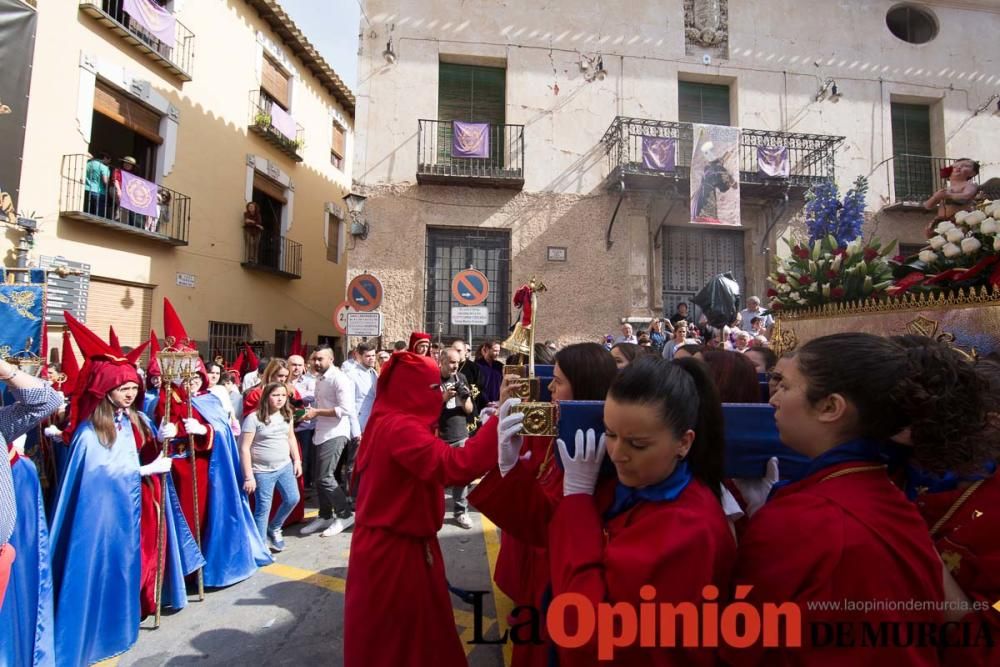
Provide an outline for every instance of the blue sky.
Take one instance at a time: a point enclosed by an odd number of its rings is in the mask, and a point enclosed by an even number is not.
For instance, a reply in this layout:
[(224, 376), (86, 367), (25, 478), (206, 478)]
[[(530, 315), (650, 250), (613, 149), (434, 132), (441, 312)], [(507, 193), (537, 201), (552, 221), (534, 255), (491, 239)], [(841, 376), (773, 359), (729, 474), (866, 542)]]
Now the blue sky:
[(352, 91), (356, 93), (358, 35), (360, 16), (358, 0), (280, 0), (282, 5), (306, 36)]

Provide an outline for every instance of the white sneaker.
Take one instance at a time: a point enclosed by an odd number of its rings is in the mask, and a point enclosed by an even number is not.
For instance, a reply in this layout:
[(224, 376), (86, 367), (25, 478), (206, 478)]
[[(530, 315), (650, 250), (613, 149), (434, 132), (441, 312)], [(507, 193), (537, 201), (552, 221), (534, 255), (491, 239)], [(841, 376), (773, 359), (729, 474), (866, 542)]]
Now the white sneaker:
[(309, 535), (315, 533), (315, 532), (324, 530), (334, 523), (334, 519), (325, 519), (318, 517), (314, 519), (300, 530), (300, 535)]
[(355, 520), (353, 515), (346, 518), (338, 518), (331, 523), (321, 534), (321, 537), (331, 537), (339, 534), (353, 525)]

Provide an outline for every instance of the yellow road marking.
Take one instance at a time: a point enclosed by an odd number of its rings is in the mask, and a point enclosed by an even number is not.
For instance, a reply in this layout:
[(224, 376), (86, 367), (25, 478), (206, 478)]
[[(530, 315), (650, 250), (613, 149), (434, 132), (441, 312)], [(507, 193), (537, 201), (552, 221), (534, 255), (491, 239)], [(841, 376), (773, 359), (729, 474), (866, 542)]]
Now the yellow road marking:
[[(287, 565), (277, 563), (261, 568), (261, 571), (281, 578), (310, 584), (337, 593), (343, 593), (346, 589), (346, 579), (339, 577), (335, 577)], [(460, 633), (467, 657), (475, 646), (467, 643), (473, 639), (474, 617), (471, 612), (461, 609), (452, 609), (456, 625), (463, 629)], [(496, 620), (484, 615), (483, 620), (483, 634), (491, 629)], [(103, 667), (114, 667), (110, 665)]]
[(318, 517), (318, 509), (314, 510), (309, 510), (304, 512), (303, 519), (312, 519)]
[[(499, 635), (501, 636), (509, 630), (507, 620), (513, 609), (513, 601), (496, 586), (495, 579), (495, 569), (500, 546), (499, 533), (496, 526), (485, 515), (481, 515), (482, 526), (487, 555), (497, 617)], [(511, 642), (504, 642), (503, 648), (504, 667), (510, 667), (512, 656), (512, 646)]]
[(116, 656), (93, 664), (93, 667), (116, 667), (120, 660), (120, 656)]

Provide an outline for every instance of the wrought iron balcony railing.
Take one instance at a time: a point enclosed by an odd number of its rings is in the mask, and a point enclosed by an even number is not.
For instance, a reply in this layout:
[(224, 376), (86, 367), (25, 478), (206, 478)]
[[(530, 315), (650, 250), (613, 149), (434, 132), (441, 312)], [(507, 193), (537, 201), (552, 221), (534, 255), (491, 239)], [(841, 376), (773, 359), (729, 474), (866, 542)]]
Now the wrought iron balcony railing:
[(302, 277), (302, 244), (293, 241), (283, 236), (269, 233), (262, 229), (247, 227), (244, 230), (244, 254), (242, 264), (245, 268), (273, 273), (287, 278), (298, 279)]
[(65, 217), (99, 225), (107, 228), (177, 246), (188, 244), (191, 209), (191, 198), (161, 185), (157, 185), (155, 215), (144, 215), (124, 208), (115, 188), (115, 170), (111, 170), (107, 185), (100, 179), (87, 179), (87, 165), (92, 159), (85, 155), (63, 155), (62, 162), (60, 196), (60, 214)]
[[(692, 124), (686, 123), (624, 117), (615, 118), (602, 140), (608, 152), (609, 170), (614, 183), (623, 178), (652, 187), (665, 178), (683, 180), (689, 179), (694, 138)], [(740, 178), (741, 184), (768, 186), (777, 184), (806, 189), (819, 181), (832, 180), (835, 176), (834, 151), (845, 138), (837, 136), (749, 129), (741, 129), (739, 150)], [(646, 167), (643, 158), (643, 137), (669, 138), (675, 140), (675, 166), (673, 172)], [(758, 166), (758, 147), (786, 147), (788, 151), (789, 177), (767, 176)]]
[(455, 150), (453, 121), (419, 119), (417, 148), (418, 152), (417, 179), (418, 183), (428, 183), (494, 186), (520, 189), (524, 183), (524, 125), (488, 125), (479, 146), (483, 157), (461, 157), (461, 150)]
[(249, 98), (250, 111), (249, 118), (249, 130), (267, 141), (297, 162), (303, 162), (301, 152), (304, 145), (304, 132), (303, 127), (292, 120), (288, 113), (282, 109), (261, 90), (255, 89), (250, 91)]
[[(111, 29), (127, 42), (182, 81), (190, 81), (192, 77), (194, 52), (194, 34), (178, 20), (173, 21), (172, 35), (154, 34), (138, 20), (125, 11), (125, 0), (79, 0), (80, 9)], [(155, 20), (156, 12), (164, 9), (152, 0), (134, 0), (138, 6), (152, 6), (153, 10), (150, 15)], [(171, 32), (169, 24), (164, 30)]]
[[(907, 154), (897, 154), (888, 161), (887, 175), (888, 183), (887, 191), (892, 193), (890, 206), (902, 208), (922, 208), (924, 202), (940, 189), (948, 186), (948, 180), (939, 174), (943, 168), (951, 165), (955, 162), (953, 158)], [(979, 180), (978, 175), (974, 179), (978, 184)]]

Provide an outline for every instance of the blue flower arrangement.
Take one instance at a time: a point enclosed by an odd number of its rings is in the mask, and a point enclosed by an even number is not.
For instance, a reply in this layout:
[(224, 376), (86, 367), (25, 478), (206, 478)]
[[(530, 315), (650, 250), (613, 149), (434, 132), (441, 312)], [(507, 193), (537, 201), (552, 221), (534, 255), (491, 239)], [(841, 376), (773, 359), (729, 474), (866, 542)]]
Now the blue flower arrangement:
[(809, 234), (810, 243), (833, 236), (839, 246), (844, 246), (861, 236), (861, 231), (864, 220), (865, 201), (869, 183), (865, 177), (860, 176), (853, 182), (853, 188), (848, 191), (841, 203), (837, 185), (831, 181), (826, 181), (813, 187), (806, 195), (806, 223)]

